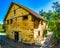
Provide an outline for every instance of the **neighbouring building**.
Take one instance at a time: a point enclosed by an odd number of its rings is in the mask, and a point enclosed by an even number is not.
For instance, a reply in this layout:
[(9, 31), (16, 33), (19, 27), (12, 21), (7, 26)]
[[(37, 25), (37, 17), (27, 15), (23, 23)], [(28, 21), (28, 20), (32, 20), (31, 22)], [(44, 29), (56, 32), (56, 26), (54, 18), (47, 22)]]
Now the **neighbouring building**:
[(14, 40), (19, 41), (25, 43), (32, 43), (30, 44), (35, 43), (35, 40), (38, 39), (39, 39), (39, 40), (44, 38), (44, 31), (46, 24), (46, 20), (42, 18), (44, 17), (42, 17), (30, 9), (19, 4), (12, 2), (5, 17), (4, 20), (6, 32), (7, 35), (6, 36), (11, 39)]

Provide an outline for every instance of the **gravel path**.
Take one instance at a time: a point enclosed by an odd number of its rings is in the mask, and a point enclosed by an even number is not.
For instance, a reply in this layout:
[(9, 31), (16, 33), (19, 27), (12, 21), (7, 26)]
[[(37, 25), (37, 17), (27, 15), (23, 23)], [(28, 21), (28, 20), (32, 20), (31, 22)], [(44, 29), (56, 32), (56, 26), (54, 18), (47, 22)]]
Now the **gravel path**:
[[(6, 39), (5, 35), (0, 35), (0, 48), (2, 48), (1, 46), (2, 44), (3, 48), (48, 48), (49, 48), (49, 46), (50, 42), (46, 47), (34, 46), (36, 45), (30, 45), (24, 44), (17, 42), (7, 39)], [(54, 44), (53, 41), (51, 39), (51, 43), (53, 43), (52, 46), (54, 46), (50, 48), (59, 48), (60, 48), (60, 44)]]
[(0, 35), (0, 43), (3, 47), (4, 48), (40, 48), (40, 46), (30, 45), (17, 42), (7, 39), (6, 39), (5, 35)]

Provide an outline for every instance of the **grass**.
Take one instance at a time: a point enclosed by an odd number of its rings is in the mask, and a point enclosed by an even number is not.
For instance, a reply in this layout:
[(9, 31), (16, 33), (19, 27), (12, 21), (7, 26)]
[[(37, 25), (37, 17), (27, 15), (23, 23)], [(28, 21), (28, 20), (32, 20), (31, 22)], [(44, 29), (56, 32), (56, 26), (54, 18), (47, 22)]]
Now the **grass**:
[(7, 33), (3, 30), (5, 29), (0, 29), (0, 33)]
[(0, 29), (0, 31), (4, 31), (4, 29)]

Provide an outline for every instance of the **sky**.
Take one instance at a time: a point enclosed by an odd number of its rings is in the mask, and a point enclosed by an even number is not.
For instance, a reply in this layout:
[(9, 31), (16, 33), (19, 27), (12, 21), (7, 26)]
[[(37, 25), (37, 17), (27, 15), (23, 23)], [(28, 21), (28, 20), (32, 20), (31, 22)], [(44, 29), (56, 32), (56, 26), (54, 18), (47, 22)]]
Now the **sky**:
[(3, 21), (6, 14), (11, 3), (11, 2), (15, 2), (22, 5), (27, 7), (36, 12), (39, 13), (39, 11), (43, 9), (44, 11), (48, 12), (48, 10), (53, 10), (51, 7), (53, 2), (60, 1), (58, 0), (0, 0), (0, 23), (3, 24)]

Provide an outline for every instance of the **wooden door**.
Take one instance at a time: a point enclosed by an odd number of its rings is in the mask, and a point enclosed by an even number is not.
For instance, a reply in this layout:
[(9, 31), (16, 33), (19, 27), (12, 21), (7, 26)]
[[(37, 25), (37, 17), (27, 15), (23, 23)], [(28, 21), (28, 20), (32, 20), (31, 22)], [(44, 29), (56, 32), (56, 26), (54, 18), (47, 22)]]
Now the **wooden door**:
[(14, 32), (15, 40), (16, 41), (20, 40), (19, 39), (19, 33), (18, 32)]

